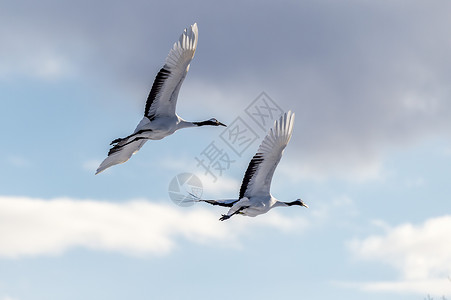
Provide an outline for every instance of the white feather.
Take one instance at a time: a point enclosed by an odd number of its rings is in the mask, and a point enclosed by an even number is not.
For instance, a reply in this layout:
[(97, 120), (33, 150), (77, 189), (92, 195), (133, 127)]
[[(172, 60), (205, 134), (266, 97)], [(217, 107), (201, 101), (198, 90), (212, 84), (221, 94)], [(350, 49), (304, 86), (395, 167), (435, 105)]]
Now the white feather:
[(254, 196), (261, 196), (270, 195), (270, 186), (274, 172), (291, 137), (293, 129), (294, 119), (294, 113), (290, 111), (281, 116), (280, 119), (275, 121), (273, 128), (271, 128), (269, 132), (262, 142), (257, 151), (256, 155), (260, 154), (263, 159), (262, 163), (259, 163), (255, 172), (249, 181), (245, 190), (244, 196), (250, 198)]

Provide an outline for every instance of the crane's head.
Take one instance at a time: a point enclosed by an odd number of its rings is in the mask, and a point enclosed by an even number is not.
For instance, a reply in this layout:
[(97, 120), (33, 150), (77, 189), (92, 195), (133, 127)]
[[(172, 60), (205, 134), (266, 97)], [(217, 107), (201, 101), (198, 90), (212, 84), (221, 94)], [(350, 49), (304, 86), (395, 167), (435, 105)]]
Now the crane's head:
[(211, 118), (211, 119), (205, 121), (199, 122), (194, 122), (192, 123), (198, 126), (203, 126), (207, 125), (212, 126), (222, 126), (227, 127), (226, 125), (220, 122), (216, 119), (215, 118)]
[(308, 205), (305, 204), (302, 199), (298, 198), (300, 199), (298, 199), (295, 201), (293, 202), (296, 202), (296, 205), (303, 206), (307, 208), (309, 208)]
[(216, 119), (214, 118), (212, 118), (207, 121), (206, 122), (210, 123), (206, 125), (218, 126), (222, 126), (227, 127), (226, 125), (220, 122)]
[(307, 204), (304, 203), (302, 199), (298, 198), (300, 199), (298, 199), (300, 203), (300, 206), (305, 206), (303, 207), (309, 208)]
[(296, 200), (291, 202), (285, 202), (286, 205), (290, 206), (294, 205), (303, 206), (307, 208), (309, 207), (304, 203), (302, 199), (301, 200), (300, 198)]

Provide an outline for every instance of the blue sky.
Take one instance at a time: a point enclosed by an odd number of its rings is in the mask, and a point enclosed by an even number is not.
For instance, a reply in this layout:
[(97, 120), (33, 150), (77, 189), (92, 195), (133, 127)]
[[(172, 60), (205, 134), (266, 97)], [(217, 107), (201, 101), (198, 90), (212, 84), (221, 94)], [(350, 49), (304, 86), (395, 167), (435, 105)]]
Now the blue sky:
[[(0, 129), (3, 144), (0, 150), (0, 300), (63, 299), (270, 299), (344, 299), (398, 299), (451, 298), (451, 216), (450, 212), (451, 138), (451, 40), (450, 1), (281, 1), (182, 2), (178, 1), (6, 1), (0, 2)], [(168, 197), (168, 185), (172, 178), (182, 172), (194, 172), (203, 182), (205, 198), (236, 198), (244, 172), (265, 131), (253, 125), (259, 137), (215, 182), (198, 167), (196, 159), (212, 141), (221, 146), (222, 128), (185, 129), (161, 141), (149, 142), (129, 161), (95, 176), (95, 169), (105, 156), (111, 140), (130, 134), (141, 118), (149, 89), (172, 44), (176, 41), (184, 28), (196, 22), (199, 27), (199, 46), (179, 96), (177, 111), (186, 120), (204, 120), (213, 117), (229, 125), (239, 116), (252, 125), (245, 108), (264, 92), (282, 108), (297, 113), (293, 136), (273, 179), (272, 194), (286, 202), (301, 197), (311, 208), (280, 208), (255, 218), (234, 217), (226, 222), (217, 221), (224, 209), (200, 204), (179, 208)]]

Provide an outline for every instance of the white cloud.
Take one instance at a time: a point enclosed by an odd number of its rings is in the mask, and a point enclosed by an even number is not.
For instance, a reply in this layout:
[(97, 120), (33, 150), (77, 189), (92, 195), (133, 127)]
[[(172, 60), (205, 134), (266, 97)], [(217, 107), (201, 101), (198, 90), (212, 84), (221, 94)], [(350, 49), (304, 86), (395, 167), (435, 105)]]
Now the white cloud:
[(217, 182), (213, 181), (211, 176), (205, 175), (204, 173), (196, 174), (201, 180), (203, 185), (204, 193), (204, 197), (218, 197), (221, 199), (228, 198), (226, 199), (238, 198), (240, 186), (241, 186), (241, 181), (231, 177), (225, 175), (218, 177)]
[(166, 254), (176, 247), (180, 239), (198, 243), (217, 243), (226, 242), (231, 245), (238, 245), (240, 236), (260, 227), (271, 227), (285, 231), (293, 229), (297, 232), (308, 225), (303, 218), (285, 218), (275, 212), (256, 218), (236, 218), (227, 222), (218, 221), (219, 215), (204, 207), (180, 208), (170, 204), (153, 203), (143, 200), (137, 200), (121, 203), (63, 198), (49, 200), (21, 197), (0, 197), (0, 257), (15, 257), (62, 253), (73, 247), (82, 247), (95, 250), (115, 251), (131, 255)]
[(351, 250), (358, 258), (382, 262), (392, 266), (400, 272), (400, 279), (389, 282), (372, 282), (360, 284), (360, 287), (367, 290), (409, 292), (424, 294), (430, 293), (441, 294), (451, 293), (451, 282), (447, 279), (451, 272), (451, 215), (428, 219), (423, 224), (415, 225), (409, 223), (400, 225), (392, 228), (388, 228), (385, 235), (371, 236), (361, 240), (354, 240), (349, 245)]
[(360, 289), (368, 291), (384, 291), (402, 293), (415, 293), (421, 295), (431, 294), (434, 295), (447, 295), (451, 294), (451, 283), (448, 278), (444, 278), (413, 280), (391, 281), (380, 282), (376, 282), (364, 283), (359, 286)]
[(11, 155), (6, 158), (6, 161), (10, 164), (16, 167), (21, 168), (29, 167), (31, 164), (29, 160), (21, 156), (17, 155)]
[(16, 48), (10, 49), (0, 49), (1, 56), (0, 61), (0, 79), (5, 79), (17, 76), (23, 76), (36, 78), (46, 80), (53, 80), (68, 76), (74, 73), (74, 67), (69, 63), (69, 59), (60, 54), (56, 53), (56, 50), (52, 50), (44, 49), (40, 50), (34, 49), (36, 51), (32, 53), (28, 47), (31, 45), (21, 45)]

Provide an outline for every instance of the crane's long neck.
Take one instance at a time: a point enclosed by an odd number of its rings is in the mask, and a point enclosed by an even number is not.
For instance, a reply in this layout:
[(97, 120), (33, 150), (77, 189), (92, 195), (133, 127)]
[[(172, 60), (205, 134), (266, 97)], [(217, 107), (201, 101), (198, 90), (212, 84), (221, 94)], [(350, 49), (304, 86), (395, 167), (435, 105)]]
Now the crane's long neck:
[(177, 129), (180, 129), (194, 127), (196, 127), (199, 126), (194, 123), (196, 122), (192, 122), (186, 121), (182, 119), (181, 119), (177, 125)]
[(193, 122), (191, 123), (195, 125), (193, 126), (203, 126), (208, 125), (213, 126), (211, 125), (216, 125), (216, 124), (209, 120), (205, 120), (207, 121), (195, 122)]
[(298, 199), (297, 200), (289, 202), (278, 201), (272, 206), (275, 207), (287, 207), (296, 205), (299, 206), (303, 206), (308, 208), (308, 207), (302, 200)]
[(286, 202), (280, 201), (276, 200), (278, 201), (272, 206), (275, 207), (285, 207), (289, 206)]
[(210, 126), (226, 126), (225, 124), (221, 123), (215, 119), (210, 119), (205, 121), (197, 122), (192, 122), (186, 121), (180, 118), (179, 122), (177, 125), (177, 129), (187, 128), (192, 127), (197, 127), (209, 125)]

